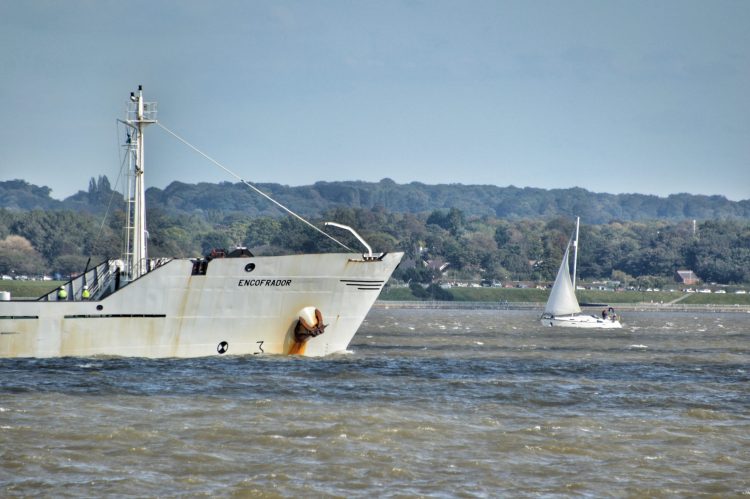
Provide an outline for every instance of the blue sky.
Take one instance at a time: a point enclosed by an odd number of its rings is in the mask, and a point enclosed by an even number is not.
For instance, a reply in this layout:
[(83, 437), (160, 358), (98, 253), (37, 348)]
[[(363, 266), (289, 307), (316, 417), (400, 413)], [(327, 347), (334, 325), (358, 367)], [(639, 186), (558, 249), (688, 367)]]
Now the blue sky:
[[(742, 0), (591, 1), (587, 0), (521, 1), (338, 1), (78, 1), (0, 0), (0, 92), (3, 97), (0, 143), (0, 180), (18, 178), (53, 188), (53, 197), (62, 198), (87, 187), (90, 177), (106, 174), (114, 184), (120, 166), (115, 118), (122, 118), (129, 93), (142, 83), (147, 100), (158, 101), (160, 121), (249, 181), (302, 185), (317, 181), (393, 179), (397, 182), (484, 184), (558, 188), (578, 186), (597, 192), (667, 195), (671, 193), (720, 194), (734, 200), (750, 199), (750, 2)], [(235, 181), (154, 126), (147, 137), (147, 183), (162, 188), (172, 181)]]

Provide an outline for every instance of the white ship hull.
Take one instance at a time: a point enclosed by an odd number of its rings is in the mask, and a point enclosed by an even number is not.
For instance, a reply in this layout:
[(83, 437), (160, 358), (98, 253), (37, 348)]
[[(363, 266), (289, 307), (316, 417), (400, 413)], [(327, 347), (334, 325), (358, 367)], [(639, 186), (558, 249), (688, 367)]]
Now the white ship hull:
[(591, 315), (583, 315), (576, 314), (576, 315), (549, 317), (542, 316), (540, 320), (541, 324), (545, 326), (552, 327), (581, 328), (612, 329), (622, 328), (622, 324), (617, 320), (598, 318)]
[[(194, 275), (192, 259), (171, 260), (100, 300), (82, 301), (0, 301), (0, 357), (131, 356), (154, 358), (296, 353), (312, 356), (320, 356), (345, 350), (383, 287), (402, 257), (402, 253), (391, 253), (378, 260), (364, 260), (360, 254), (329, 254), (215, 259), (209, 262), (204, 275)], [(321, 312), (326, 331), (300, 345), (294, 334), (301, 310), (312, 306)]]

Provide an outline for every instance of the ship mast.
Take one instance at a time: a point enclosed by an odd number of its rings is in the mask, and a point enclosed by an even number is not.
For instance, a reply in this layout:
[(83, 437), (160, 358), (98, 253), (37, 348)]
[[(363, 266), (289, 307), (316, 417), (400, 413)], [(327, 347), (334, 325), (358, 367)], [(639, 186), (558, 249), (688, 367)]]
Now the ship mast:
[(129, 280), (134, 280), (147, 272), (147, 238), (145, 204), (144, 158), (144, 131), (145, 127), (156, 122), (156, 102), (144, 102), (142, 88), (140, 84), (137, 92), (131, 92), (126, 118), (120, 121), (131, 128), (127, 145), (131, 159), (131, 176), (128, 195), (128, 219), (127, 234), (128, 246), (126, 252), (127, 269)]

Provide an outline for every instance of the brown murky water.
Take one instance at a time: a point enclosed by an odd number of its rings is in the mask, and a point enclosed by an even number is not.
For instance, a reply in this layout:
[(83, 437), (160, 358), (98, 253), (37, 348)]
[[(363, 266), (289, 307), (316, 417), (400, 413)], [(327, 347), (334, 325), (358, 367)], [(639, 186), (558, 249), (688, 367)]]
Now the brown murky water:
[(319, 359), (279, 357), (218, 357), (184, 360), (108, 359), (0, 360), (0, 496), (85, 496), (340, 497), (656, 496), (750, 495), (750, 315), (746, 314), (627, 314), (623, 331), (564, 331), (541, 328), (534, 312), (374, 309), (356, 337), (350, 353)]

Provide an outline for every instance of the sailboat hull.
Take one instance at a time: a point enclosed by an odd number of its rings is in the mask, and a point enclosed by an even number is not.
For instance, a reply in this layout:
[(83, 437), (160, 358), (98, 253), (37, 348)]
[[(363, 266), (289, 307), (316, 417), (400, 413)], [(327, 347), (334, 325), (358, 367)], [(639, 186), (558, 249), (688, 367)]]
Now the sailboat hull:
[[(0, 357), (127, 356), (156, 358), (171, 357), (195, 357), (217, 355), (298, 354), (320, 356), (345, 350), (383, 287), (400, 261), (403, 253), (391, 253), (378, 260), (366, 260), (357, 254), (329, 254), (213, 259), (203, 274), (195, 275), (193, 261), (189, 259), (172, 260), (100, 300), (90, 301), (0, 301)], [(325, 328), (323, 333), (300, 342), (295, 334), (301, 312), (310, 306), (320, 310)]]
[(590, 315), (576, 314), (565, 316), (543, 316), (540, 320), (541, 324), (548, 327), (583, 328), (608, 329), (613, 329), (622, 328), (622, 324), (618, 320), (604, 319)]

